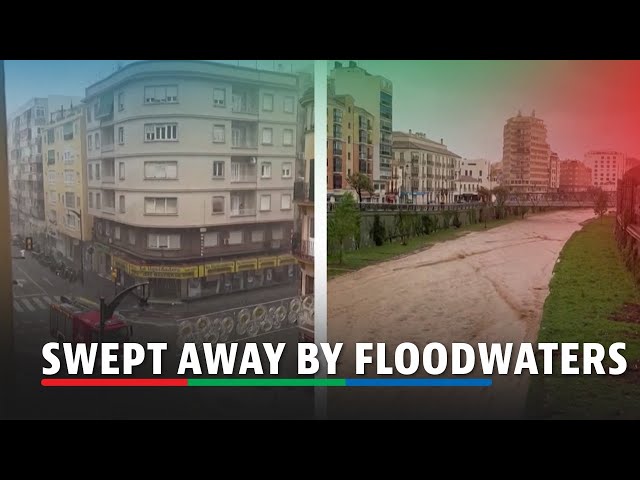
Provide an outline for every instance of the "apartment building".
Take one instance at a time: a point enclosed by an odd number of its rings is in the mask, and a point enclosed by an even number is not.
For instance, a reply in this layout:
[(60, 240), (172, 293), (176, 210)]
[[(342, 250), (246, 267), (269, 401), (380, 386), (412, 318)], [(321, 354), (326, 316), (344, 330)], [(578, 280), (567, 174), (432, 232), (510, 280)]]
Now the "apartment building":
[(43, 178), (43, 165), (41, 135), (43, 126), (47, 123), (50, 111), (80, 104), (80, 97), (73, 97), (52, 95), (47, 97), (32, 98), (17, 110), (8, 116), (8, 133), (7, 138), (9, 158), (9, 183), (13, 233), (32, 237), (34, 242), (38, 247), (43, 248), (46, 239), (45, 206)]
[(85, 139), (85, 118), (83, 108), (78, 105), (68, 109), (62, 109), (51, 112), (49, 122), (43, 127), (42, 138), (46, 227), (46, 235), (45, 250), (58, 252), (78, 268), (83, 267), (82, 256), (87, 260), (84, 264), (90, 265), (89, 251), (85, 248), (85, 243), (91, 240), (93, 220), (87, 209), (87, 181), (85, 173), (86, 158)]
[(336, 95), (349, 95), (353, 97), (355, 104), (362, 108), (372, 116), (371, 142), (373, 146), (372, 157), (372, 173), (378, 199), (383, 198), (391, 178), (392, 149), (393, 145), (392, 132), (393, 87), (392, 82), (381, 76), (373, 75), (357, 65), (355, 61), (350, 61), (347, 66), (335, 61), (334, 67), (329, 74), (330, 87)]
[(517, 116), (508, 119), (505, 125), (503, 135), (503, 164), (502, 183), (512, 191), (522, 193), (527, 192), (546, 193), (551, 189), (550, 170), (550, 149), (547, 139), (547, 129), (542, 119), (535, 117), (535, 110), (531, 116), (523, 116), (519, 111)]
[(560, 162), (558, 154), (555, 152), (550, 152), (549, 165), (550, 172), (549, 181), (549, 192), (557, 192), (559, 187), (560, 179)]
[(442, 139), (438, 142), (431, 140), (422, 132), (413, 132), (409, 129), (409, 133), (401, 132), (393, 132), (394, 171), (398, 178), (392, 179), (399, 203), (414, 203), (418, 204), (437, 203), (454, 203), (456, 192), (456, 174), (461, 157), (448, 150)]
[(340, 194), (345, 190), (350, 189), (346, 178), (353, 173), (362, 173), (366, 175), (373, 181), (373, 145), (372, 140), (373, 116), (364, 109), (356, 105), (351, 95), (331, 95), (331, 86), (329, 86), (327, 128), (328, 149), (327, 156), (327, 189), (329, 193)]
[(491, 189), (491, 185), (489, 172), (490, 166), (490, 162), (485, 159), (461, 159), (456, 174), (454, 201), (464, 201), (477, 200), (478, 196), (477, 192), (480, 187)]
[(559, 171), (560, 169), (559, 181), (559, 192), (584, 192), (588, 190), (592, 183), (592, 174), (591, 169), (582, 162), (578, 160), (565, 160), (560, 162)]
[(296, 174), (296, 180), (294, 186), (294, 198), (295, 212), (294, 233), (292, 241), (292, 251), (298, 262), (300, 270), (300, 286), (299, 291), (300, 295), (308, 295), (314, 293), (314, 166), (314, 89), (309, 89), (301, 96), (300, 103), (302, 122), (301, 128), (304, 132), (301, 148), (302, 154), (304, 160)]
[(132, 63), (86, 89), (88, 208), (94, 219), (95, 268), (102, 272), (113, 270), (118, 281), (124, 285), (148, 279), (152, 297), (189, 298), (246, 290), (294, 280), (296, 259), (291, 255), (294, 171), (297, 137), (298, 80), (296, 75), (234, 66), (206, 61), (145, 61)]
[(592, 185), (601, 188), (606, 191), (615, 191), (617, 188), (617, 182), (622, 179), (626, 163), (626, 154), (613, 150), (592, 150), (584, 154), (584, 164), (591, 169), (592, 175)]

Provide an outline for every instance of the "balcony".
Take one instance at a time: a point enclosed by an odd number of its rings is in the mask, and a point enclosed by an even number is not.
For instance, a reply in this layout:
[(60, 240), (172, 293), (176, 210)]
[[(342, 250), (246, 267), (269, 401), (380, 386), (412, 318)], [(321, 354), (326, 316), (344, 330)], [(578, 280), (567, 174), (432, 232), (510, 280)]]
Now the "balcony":
[(113, 215), (115, 215), (115, 206), (107, 205), (102, 205), (102, 212), (107, 213)]
[(231, 170), (230, 181), (233, 183), (257, 183), (257, 171), (255, 157), (231, 157)]
[(256, 209), (254, 208), (244, 208), (237, 207), (236, 209), (232, 208), (230, 212), (230, 216), (233, 217), (251, 216), (255, 216), (256, 214)]
[(230, 215), (231, 217), (256, 216), (256, 197), (255, 192), (232, 192), (230, 196), (231, 204)]
[(232, 113), (255, 115), (258, 115), (258, 94), (257, 90), (245, 89), (241, 89), (233, 86), (232, 97)]
[(313, 204), (314, 200), (314, 192), (313, 183), (306, 183), (301, 180), (297, 180), (299, 181), (294, 182), (294, 201), (300, 203), (306, 203)]
[(114, 145), (113, 143), (105, 144), (103, 143), (101, 146), (101, 150), (100, 148), (101, 153), (106, 153), (115, 151), (114, 150)]
[(232, 121), (232, 139), (231, 143), (233, 148), (258, 149), (258, 133), (257, 122)]
[(302, 239), (300, 233), (295, 233), (292, 238), (292, 253), (298, 258), (303, 261), (313, 262), (314, 258), (314, 238)]
[(101, 178), (103, 184), (114, 184), (115, 182), (115, 175), (111, 175), (103, 174)]

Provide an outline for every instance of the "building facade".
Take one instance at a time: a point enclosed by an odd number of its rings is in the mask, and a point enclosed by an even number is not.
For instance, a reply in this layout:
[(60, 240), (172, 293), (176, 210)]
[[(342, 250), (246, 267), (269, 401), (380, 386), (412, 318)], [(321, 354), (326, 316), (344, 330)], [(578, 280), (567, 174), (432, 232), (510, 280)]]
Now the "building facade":
[(560, 162), (559, 189), (560, 192), (585, 192), (592, 186), (592, 174), (591, 169), (582, 162), (578, 160), (565, 160)]
[(405, 203), (426, 204), (431, 203), (451, 203), (455, 201), (456, 191), (456, 174), (460, 156), (448, 150), (442, 139), (439, 143), (427, 138), (425, 134), (420, 132), (413, 133), (410, 129), (409, 133), (401, 132), (393, 132), (394, 171), (397, 178), (393, 178), (391, 183), (397, 192), (399, 203)]
[(502, 184), (514, 192), (524, 193), (528, 192), (545, 193), (551, 189), (550, 169), (550, 147), (547, 141), (547, 130), (543, 120), (535, 117), (535, 112), (530, 116), (523, 116), (519, 111), (518, 115), (507, 120), (503, 133), (503, 161)]
[[(336, 95), (348, 95), (352, 96), (356, 104), (372, 116), (371, 142), (373, 146), (372, 157), (372, 173), (378, 199), (384, 198), (385, 192), (391, 177), (392, 150), (393, 92), (393, 83), (383, 77), (369, 74), (365, 69), (357, 66), (356, 62), (350, 61), (347, 66), (337, 61), (329, 74), (330, 85)], [(379, 188), (384, 185), (384, 190)]]
[(373, 116), (364, 109), (355, 105), (353, 97), (349, 95), (337, 95), (328, 94), (327, 138), (328, 142), (327, 161), (327, 189), (329, 193), (340, 194), (344, 190), (350, 189), (347, 179), (352, 173), (361, 173), (368, 176), (373, 183), (373, 146), (372, 142)]
[(301, 96), (300, 107), (303, 119), (301, 127), (304, 131), (304, 137), (302, 141), (302, 155), (304, 160), (296, 174), (294, 189), (295, 219), (292, 246), (293, 253), (298, 261), (300, 272), (300, 295), (308, 295), (314, 293), (314, 160), (314, 106), (313, 89), (309, 89)]
[(33, 98), (8, 117), (8, 132), (7, 138), (9, 158), (9, 174), (10, 202), (12, 209), (13, 232), (25, 237), (30, 236), (39, 248), (43, 248), (46, 238), (45, 207), (43, 176), (43, 159), (41, 138), (43, 126), (47, 123), (50, 111), (62, 108), (69, 108), (74, 102), (77, 106), (80, 102), (80, 97), (53, 96)]
[(591, 169), (592, 175), (592, 185), (601, 188), (606, 191), (615, 191), (617, 187), (617, 182), (622, 179), (624, 172), (626, 162), (624, 153), (612, 150), (594, 150), (587, 152), (584, 156), (584, 164)]
[(84, 110), (78, 106), (67, 110), (61, 109), (50, 114), (50, 122), (43, 128), (42, 143), (43, 147), (45, 212), (46, 220), (46, 235), (45, 250), (49, 252), (57, 252), (79, 269), (83, 266), (83, 255), (86, 261), (87, 251), (84, 244), (91, 240), (93, 220), (87, 209), (86, 149), (85, 142), (86, 135)]
[(204, 61), (144, 61), (130, 64), (86, 89), (88, 208), (94, 218), (94, 268), (102, 273), (112, 271), (117, 281), (124, 285), (148, 279), (152, 297), (189, 298), (246, 290), (294, 280), (296, 260), (290, 255), (293, 220), (293, 190), (297, 135), (298, 82), (296, 75), (256, 70)]
[(468, 201), (479, 199), (477, 192), (480, 187), (491, 189), (490, 174), (490, 162), (485, 159), (459, 159), (459, 167), (456, 172), (456, 176), (454, 201)]
[(557, 192), (559, 187), (560, 179), (560, 161), (557, 153), (551, 151), (549, 162), (550, 173), (549, 182), (550, 192)]

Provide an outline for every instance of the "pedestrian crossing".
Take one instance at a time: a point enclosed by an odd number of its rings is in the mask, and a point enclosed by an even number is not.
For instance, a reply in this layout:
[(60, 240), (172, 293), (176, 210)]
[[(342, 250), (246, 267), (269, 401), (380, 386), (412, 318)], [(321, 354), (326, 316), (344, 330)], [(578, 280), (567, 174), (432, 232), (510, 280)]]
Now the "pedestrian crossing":
[(43, 295), (41, 296), (35, 296), (14, 298), (13, 305), (15, 311), (19, 313), (24, 313), (35, 312), (39, 310), (48, 310), (50, 305), (55, 302), (60, 302), (60, 296), (47, 296)]

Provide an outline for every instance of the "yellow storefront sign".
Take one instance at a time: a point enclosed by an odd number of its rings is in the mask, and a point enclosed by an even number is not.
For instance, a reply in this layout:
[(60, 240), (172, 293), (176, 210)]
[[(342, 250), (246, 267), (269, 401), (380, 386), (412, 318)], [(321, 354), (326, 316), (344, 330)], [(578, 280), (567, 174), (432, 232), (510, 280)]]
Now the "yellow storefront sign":
[(284, 265), (295, 264), (296, 260), (293, 256), (287, 255), (284, 256), (282, 256), (278, 257), (278, 264), (279, 266)]
[(264, 257), (262, 258), (258, 258), (258, 267), (259, 269), (276, 267), (277, 265), (277, 257)]
[(236, 272), (244, 271), (249, 270), (256, 270), (258, 261), (257, 258), (252, 259), (236, 260)]
[(179, 266), (153, 265), (155, 266), (129, 264), (129, 274), (135, 277), (142, 278), (165, 278), (178, 279), (199, 278), (199, 265), (185, 266)]
[(232, 262), (225, 262), (209, 263), (204, 265), (204, 269), (206, 276), (210, 276), (217, 275), (225, 273), (233, 273), (235, 270), (235, 262), (231, 261)]
[(112, 256), (112, 267), (117, 268), (124, 272), (129, 273), (129, 268), (128, 268), (130, 264), (127, 261), (120, 257), (114, 256)]

